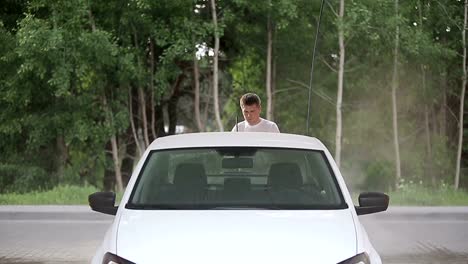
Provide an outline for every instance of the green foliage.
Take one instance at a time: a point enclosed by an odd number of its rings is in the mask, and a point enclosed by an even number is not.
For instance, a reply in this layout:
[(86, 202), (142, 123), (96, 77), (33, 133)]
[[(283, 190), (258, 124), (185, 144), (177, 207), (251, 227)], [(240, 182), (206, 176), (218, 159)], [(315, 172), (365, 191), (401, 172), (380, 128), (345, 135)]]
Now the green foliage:
[[(254, 52), (250, 52), (237, 60), (239, 61), (234, 62), (230, 68), (230, 74), (232, 78), (232, 92), (229, 97), (224, 109), (225, 115), (228, 119), (227, 120), (228, 126), (235, 124), (233, 117), (237, 115), (240, 121), (243, 119), (242, 114), (239, 109), (239, 100), (242, 95), (249, 92), (257, 93), (260, 97), (265, 99), (263, 85), (263, 74), (261, 70), (263, 63), (259, 63), (260, 59)], [(262, 110), (266, 110), (264, 106)]]
[(375, 161), (369, 163), (365, 169), (365, 173), (366, 177), (362, 189), (367, 190), (387, 192), (393, 189), (395, 181), (395, 175), (394, 168), (393, 164), (387, 161)]
[[(0, 170), (5, 176), (0, 179), (0, 192), (26, 192), (34, 188), (47, 189), (59, 183), (78, 184), (90, 183), (100, 188), (110, 188), (103, 175), (113, 171), (109, 140), (115, 136), (128, 173), (138, 155), (130, 120), (134, 121), (136, 135), (141, 134), (143, 119), (136, 91), (141, 89), (146, 100), (147, 122), (151, 128), (153, 115), (163, 128), (168, 119), (187, 126), (187, 130), (196, 130), (193, 115), (193, 58), (198, 46), (207, 47), (199, 61), (200, 69), (201, 111), (206, 131), (214, 129), (211, 81), (212, 58), (208, 53), (213, 44), (213, 27), (209, 2), (198, 0), (153, 1), (149, 0), (127, 1), (48, 0), (14, 1), (6, 0), (0, 12)], [(395, 32), (399, 25), (400, 51), (399, 55), (400, 87), (397, 93), (403, 179), (435, 186), (441, 179), (448, 183), (453, 178), (459, 92), (461, 83), (461, 34), (463, 18), (462, 0), (444, 3), (416, 0), (400, 1), (399, 15), (395, 13), (393, 0), (353, 0), (345, 2), (345, 15), (342, 21), (337, 20), (338, 1), (328, 1), (324, 10), (312, 86), (311, 111), (311, 135), (318, 137), (333, 151), (336, 123), (336, 97), (338, 57), (338, 26), (344, 28), (346, 51), (343, 104), (343, 169), (356, 170), (356, 183), (363, 181), (367, 188), (387, 190), (394, 173), (392, 121), (390, 90)], [(296, 0), (280, 0), (262, 1), (233, 0), (216, 1), (219, 25), (217, 34), (221, 37), (220, 70), (220, 98), (223, 120), (229, 129), (237, 112), (240, 119), (238, 100), (243, 93), (253, 91), (262, 96), (264, 108), (267, 102), (265, 89), (267, 26), (270, 21), (273, 30), (274, 92), (274, 117), (282, 132), (305, 134), (312, 52), (320, 1)], [(169, 114), (168, 106), (173, 102), (178, 102), (174, 111)], [(149, 127), (150, 141), (154, 138)], [(176, 86), (179, 76), (183, 80)]]
[(47, 172), (43, 169), (39, 167), (30, 166), (22, 165), (0, 164), (0, 193), (11, 193), (9, 192), (22, 193), (29, 192), (33, 190), (43, 190), (48, 188), (53, 185), (49, 176), (48, 178)]

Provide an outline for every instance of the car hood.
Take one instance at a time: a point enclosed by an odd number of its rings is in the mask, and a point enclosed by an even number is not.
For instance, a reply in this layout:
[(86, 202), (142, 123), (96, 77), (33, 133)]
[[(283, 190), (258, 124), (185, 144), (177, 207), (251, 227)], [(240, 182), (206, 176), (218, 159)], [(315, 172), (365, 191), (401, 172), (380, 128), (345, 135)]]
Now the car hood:
[(117, 254), (122, 257), (138, 264), (153, 263), (201, 263), (205, 264), (216, 263), (293, 263), (297, 264), (324, 263), (337, 263), (356, 254), (356, 231), (350, 210), (252, 210), (133, 210), (123, 209), (117, 233)]

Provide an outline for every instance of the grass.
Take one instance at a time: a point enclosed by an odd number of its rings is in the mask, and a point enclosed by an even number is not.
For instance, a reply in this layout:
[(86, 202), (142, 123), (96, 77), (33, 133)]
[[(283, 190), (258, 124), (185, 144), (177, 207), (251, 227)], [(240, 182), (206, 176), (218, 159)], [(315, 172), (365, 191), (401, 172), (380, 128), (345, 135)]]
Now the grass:
[[(0, 194), (0, 205), (88, 205), (88, 195), (100, 190), (92, 186), (73, 186), (65, 185), (56, 187), (54, 189), (46, 191), (38, 191), (22, 194), (12, 193), (4, 194)], [(390, 197), (390, 205), (419, 206), (468, 206), (468, 192), (460, 190), (456, 191), (447, 186), (442, 186), (437, 189), (432, 189), (418, 185), (410, 185), (403, 187), (397, 191), (388, 193)], [(116, 204), (120, 201), (122, 197), (123, 193), (117, 193)]]
[(468, 192), (461, 190), (456, 191), (450, 186), (442, 186), (436, 189), (424, 187), (419, 185), (413, 185), (411, 186), (405, 186), (397, 191), (391, 192), (389, 193), (390, 199), (390, 205), (427, 206), (468, 206)]
[(88, 204), (88, 195), (99, 190), (92, 186), (81, 187), (83, 186), (70, 186), (66, 185), (64, 186), (59, 186), (47, 191), (38, 191), (27, 193), (22, 194), (12, 193), (4, 194), (0, 194), (0, 205), (47, 205), (51, 204), (60, 205), (83, 205)]

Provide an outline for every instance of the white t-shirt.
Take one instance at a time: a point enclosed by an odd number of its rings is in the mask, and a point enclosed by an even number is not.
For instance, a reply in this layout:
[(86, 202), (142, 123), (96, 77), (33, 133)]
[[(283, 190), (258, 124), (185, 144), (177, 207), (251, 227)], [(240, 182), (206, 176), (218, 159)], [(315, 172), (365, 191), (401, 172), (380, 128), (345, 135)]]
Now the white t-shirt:
[[(280, 132), (277, 125), (273, 122), (262, 118), (260, 118), (261, 121), (257, 124), (252, 126), (247, 123), (249, 122), (243, 121), (238, 123), (238, 131), (241, 132), (267, 132), (280, 133)], [(235, 125), (232, 130), (232, 132), (236, 132), (237, 130)]]

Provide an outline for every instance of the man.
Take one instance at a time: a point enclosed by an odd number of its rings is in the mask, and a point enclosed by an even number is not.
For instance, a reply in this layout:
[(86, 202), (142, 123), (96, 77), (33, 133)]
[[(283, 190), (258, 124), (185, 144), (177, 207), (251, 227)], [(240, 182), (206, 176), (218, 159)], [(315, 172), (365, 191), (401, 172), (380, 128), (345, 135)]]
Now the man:
[[(260, 117), (261, 109), (261, 101), (258, 95), (251, 93), (247, 93), (242, 96), (240, 100), (240, 106), (245, 120), (239, 123), (238, 124), (238, 132), (271, 132), (278, 133), (280, 132), (277, 125), (273, 122)], [(237, 131), (236, 125), (232, 130), (233, 132)]]

